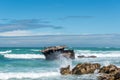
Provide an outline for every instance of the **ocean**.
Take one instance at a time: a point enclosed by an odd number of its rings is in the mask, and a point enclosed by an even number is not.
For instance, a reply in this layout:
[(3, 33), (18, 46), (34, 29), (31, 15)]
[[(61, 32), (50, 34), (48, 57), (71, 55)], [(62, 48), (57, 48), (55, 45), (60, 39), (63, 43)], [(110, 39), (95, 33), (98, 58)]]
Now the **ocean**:
[[(68, 59), (63, 58), (59, 60), (50, 61), (46, 60), (45, 59), (44, 55), (41, 53), (39, 52), (44, 48), (26, 48), (18, 48), (20, 47), (15, 48), (11, 47), (6, 47), (8, 48), (1, 47), (0, 50), (0, 80), (97, 80), (97, 75), (98, 77), (97, 71), (93, 73), (95, 74), (76, 75), (61, 75), (60, 72), (60, 68), (63, 67), (68, 66), (66, 65), (71, 65), (71, 70), (76, 64), (81, 63), (89, 62), (92, 63), (99, 63), (103, 66), (110, 65), (108, 64), (113, 64), (119, 67), (120, 65), (120, 48), (104, 47), (106, 48), (96, 47), (90, 47), (92, 48), (86, 47), (83, 48), (79, 47), (71, 47), (71, 49), (74, 49), (75, 55), (76, 58), (74, 60)], [(97, 58), (78, 58), (79, 55), (91, 56), (92, 55), (97, 56)]]

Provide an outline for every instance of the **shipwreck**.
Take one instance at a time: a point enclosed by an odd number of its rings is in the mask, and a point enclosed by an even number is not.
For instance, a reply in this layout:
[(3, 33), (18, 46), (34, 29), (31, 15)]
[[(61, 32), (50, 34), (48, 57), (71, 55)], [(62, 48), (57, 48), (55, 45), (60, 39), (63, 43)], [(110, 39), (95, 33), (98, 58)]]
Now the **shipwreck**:
[(68, 47), (64, 46), (50, 46), (52, 47), (47, 47), (42, 50), (41, 53), (43, 53), (47, 61), (48, 60), (53, 60), (58, 59), (62, 57), (66, 58), (75, 59), (75, 55), (74, 50), (66, 49)]

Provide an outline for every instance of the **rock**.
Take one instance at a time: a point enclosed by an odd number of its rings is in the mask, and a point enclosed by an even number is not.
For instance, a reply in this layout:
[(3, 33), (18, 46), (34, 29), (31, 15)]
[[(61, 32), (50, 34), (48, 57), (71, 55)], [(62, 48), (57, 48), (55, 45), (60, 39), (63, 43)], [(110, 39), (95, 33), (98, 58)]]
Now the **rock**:
[(117, 72), (114, 76), (116, 80), (119, 79), (120, 80), (120, 72)]
[(84, 55), (80, 55), (80, 56), (77, 57), (79, 58), (85, 58), (85, 56)]
[(94, 73), (95, 70), (100, 68), (100, 64), (97, 63), (93, 64), (89, 63), (85, 63), (83, 64), (79, 64), (75, 66), (72, 70), (72, 74), (77, 74), (78, 75), (85, 74)]
[(68, 58), (75, 59), (75, 54), (73, 50), (63, 50), (62, 52), (62, 56)]
[(100, 69), (99, 73), (100, 73), (113, 74), (117, 72), (119, 69), (120, 71), (119, 67), (118, 69), (115, 65), (107, 65), (109, 66), (104, 66)]
[(96, 64), (87, 63), (83, 63), (85, 64), (77, 64), (72, 70), (71, 72), (70, 69), (70, 65), (67, 66), (69, 67), (62, 68), (60, 69), (60, 73), (63, 75), (71, 74), (80, 75), (85, 74), (94, 73), (95, 70), (100, 68), (100, 64), (94, 63)]
[(93, 56), (88, 56), (88, 58), (97, 58), (97, 56), (91, 55)]
[(113, 75), (109, 74), (103, 74), (97, 78), (99, 79), (97, 80), (115, 80), (115, 77)]
[(74, 59), (75, 58), (75, 54), (73, 50), (65, 50), (66, 46), (51, 46), (53, 47), (48, 47), (41, 51), (45, 56), (46, 58), (46, 60), (50, 60), (59, 59), (61, 57), (69, 58)]
[(82, 56), (78, 56), (78, 58), (96, 58), (96, 56), (92, 55), (93, 56), (88, 56), (80, 55)]
[(100, 69), (99, 73), (102, 74), (97, 78), (100, 80), (120, 80), (120, 68), (119, 68), (114, 65), (107, 65), (109, 66), (104, 66)]
[(99, 72), (98, 80), (120, 80), (120, 68), (116, 67), (118, 66), (112, 65), (113, 64), (106, 66), (102, 66), (104, 67), (100, 68), (100, 64), (96, 63), (93, 64), (89, 63), (85, 63), (81, 64), (77, 64), (72, 70), (71, 72), (70, 69), (70, 65), (66, 66), (68, 67), (62, 68), (60, 69), (60, 73), (63, 75), (73, 74), (74, 75), (80, 75), (84, 74), (95, 73), (93, 72), (97, 69), (99, 69), (99, 70), (98, 74)]
[(66, 66), (68, 67), (62, 68), (61, 67), (60, 72), (62, 75), (66, 75), (71, 74), (70, 67), (70, 65)]
[(97, 80), (120, 80), (120, 72), (118, 72), (114, 74), (103, 74), (97, 78), (99, 79)]

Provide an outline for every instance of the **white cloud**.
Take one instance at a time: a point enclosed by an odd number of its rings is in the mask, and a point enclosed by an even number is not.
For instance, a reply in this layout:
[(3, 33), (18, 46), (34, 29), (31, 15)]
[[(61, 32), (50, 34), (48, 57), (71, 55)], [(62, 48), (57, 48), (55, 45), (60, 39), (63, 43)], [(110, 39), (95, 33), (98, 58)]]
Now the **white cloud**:
[(4, 32), (0, 33), (0, 36), (29, 36), (33, 35), (32, 32), (24, 30), (14, 30), (16, 31), (12, 31)]
[(57, 30), (64, 28), (62, 26), (58, 26), (47, 23), (45, 22), (47, 21), (42, 21), (39, 19), (23, 19), (19, 20), (13, 19), (14, 20), (7, 19), (9, 20), (0, 19), (0, 32), (4, 32), (18, 30), (18, 29), (21, 30), (30, 30), (44, 28), (48, 28), (49, 29), (50, 28), (54, 30), (59, 29)]
[(56, 32), (34, 32), (27, 30), (13, 30), (15, 31), (2, 32), (1, 31), (0, 36), (32, 36), (45, 35), (60, 35), (62, 34), (58, 32), (54, 33)]

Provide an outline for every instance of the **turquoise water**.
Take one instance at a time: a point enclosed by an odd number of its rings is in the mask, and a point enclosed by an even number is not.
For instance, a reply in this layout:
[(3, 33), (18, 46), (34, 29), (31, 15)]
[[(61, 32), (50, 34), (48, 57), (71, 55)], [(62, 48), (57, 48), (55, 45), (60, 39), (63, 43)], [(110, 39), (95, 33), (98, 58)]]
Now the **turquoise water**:
[[(60, 75), (59, 71), (60, 67), (65, 67), (63, 66), (71, 65), (71, 69), (72, 68), (77, 64), (79, 63), (90, 62), (95, 63), (99, 63), (103, 66), (104, 65), (114, 64), (118, 66), (120, 66), (120, 48), (108, 48), (110, 47), (102, 48), (95, 48), (97, 47), (91, 48), (81, 48), (77, 47), (79, 48), (72, 48), (70, 49), (74, 49), (75, 54), (76, 58), (77, 59), (71, 60), (69, 60), (62, 58), (60, 60), (50, 61), (46, 61), (44, 55), (39, 51), (43, 48), (0, 48), (0, 80), (97, 80), (96, 76), (98, 75), (96, 71), (94, 74), (82, 75), (77, 76), (73, 75), (68, 75), (66, 76)], [(98, 57), (96, 58), (78, 58), (76, 57), (80, 55), (89, 56), (93, 55), (96, 56)]]

